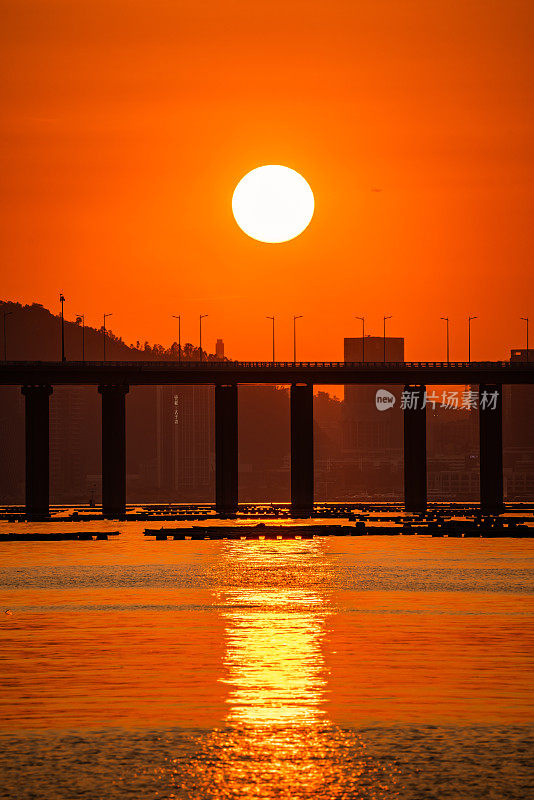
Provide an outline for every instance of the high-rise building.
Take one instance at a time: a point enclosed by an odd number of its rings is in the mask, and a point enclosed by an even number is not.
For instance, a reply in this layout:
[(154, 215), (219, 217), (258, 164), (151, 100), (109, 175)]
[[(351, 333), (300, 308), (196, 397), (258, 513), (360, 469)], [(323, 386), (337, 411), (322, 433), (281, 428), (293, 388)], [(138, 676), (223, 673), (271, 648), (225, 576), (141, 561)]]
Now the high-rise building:
[(224, 358), (224, 343), (222, 339), (217, 339), (216, 342), (216, 347), (215, 352), (216, 358), (223, 360)]
[(157, 387), (157, 478), (159, 488), (168, 494), (169, 502), (206, 501), (211, 500), (214, 492), (214, 388), (200, 385), (183, 386), (183, 385)]
[[(396, 385), (346, 385), (345, 390), (344, 413), (344, 450), (360, 456), (367, 454), (383, 454), (396, 455), (400, 457), (403, 439), (403, 420), (401, 406), (401, 396), (403, 387)], [(387, 362), (404, 362), (404, 338), (386, 338), (367, 336), (364, 341), (361, 337), (344, 339), (344, 359), (346, 363), (366, 361), (365, 363), (380, 363), (384, 361), (384, 348)], [(379, 388), (388, 391), (396, 398), (393, 406), (381, 411), (377, 407), (376, 398)]]
[(92, 406), (96, 406), (96, 396), (91, 404), (89, 396), (92, 389), (82, 386), (56, 386), (50, 398), (50, 487), (52, 500), (56, 502), (86, 502), (86, 478), (88, 470), (88, 453), (90, 435), (88, 429), (88, 420), (94, 416)]
[[(503, 390), (503, 428), (505, 497), (509, 500), (532, 500), (534, 493), (534, 387), (529, 385), (504, 385)], [(534, 362), (534, 349), (513, 349), (510, 356), (510, 362)]]
[(0, 460), (0, 503), (24, 503), (25, 471), (25, 451), (24, 447), (25, 425), (25, 400), (19, 387), (2, 387), (0, 402), (0, 439), (2, 456)]
[[(510, 446), (529, 450), (532, 454), (534, 450), (534, 387), (525, 384), (523, 385), (511, 385), (505, 387), (504, 400), (505, 417), (504, 422), (507, 433), (508, 442)], [(511, 351), (510, 362), (524, 362), (528, 361), (534, 363), (534, 350), (516, 349)]]

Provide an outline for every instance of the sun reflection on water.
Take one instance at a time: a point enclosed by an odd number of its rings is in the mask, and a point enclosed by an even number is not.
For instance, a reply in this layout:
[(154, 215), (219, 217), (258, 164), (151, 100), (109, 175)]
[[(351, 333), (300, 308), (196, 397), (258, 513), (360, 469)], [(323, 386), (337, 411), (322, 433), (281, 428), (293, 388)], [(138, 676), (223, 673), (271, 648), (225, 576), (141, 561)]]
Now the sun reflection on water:
[[(350, 797), (376, 800), (395, 797), (396, 768), (388, 762), (380, 763), (366, 752), (365, 745), (357, 732), (342, 730), (328, 722), (325, 709), (328, 676), (322, 650), (322, 643), (331, 609), (328, 591), (295, 587), (297, 573), (311, 564), (318, 573), (327, 566), (319, 542), (283, 541), (271, 546), (264, 542), (226, 542), (223, 556), (242, 577), (240, 585), (219, 591), (226, 634), (226, 650), (223, 681), (228, 687), (226, 727), (211, 732), (204, 741), (192, 770), (197, 793), (215, 798), (325, 798)], [(278, 572), (288, 572), (287, 586), (264, 587), (265, 568), (270, 565)]]
[(277, 569), (290, 567), (297, 560), (317, 558), (316, 548), (297, 543), (288, 543), (273, 549), (263, 543), (249, 542), (245, 547), (229, 541), (223, 556), (234, 564), (242, 562), (245, 585), (222, 592), (226, 633), (225, 680), (229, 687), (227, 724), (232, 725), (240, 724), (263, 725), (313, 725), (324, 718), (323, 704), (326, 690), (326, 677), (321, 645), (326, 617), (329, 613), (328, 602), (324, 595), (314, 590), (287, 587), (266, 588), (255, 584), (254, 568), (265, 568), (265, 562), (275, 559)]
[(275, 724), (312, 725), (324, 716), (322, 706), (326, 684), (321, 648), (326, 610), (324, 601), (314, 592), (291, 589), (277, 590), (242, 590), (228, 592), (227, 599), (230, 609), (224, 612), (227, 629), (227, 646), (225, 662), (227, 676), (224, 680), (229, 686), (227, 723), (231, 724), (244, 723), (260, 725)]

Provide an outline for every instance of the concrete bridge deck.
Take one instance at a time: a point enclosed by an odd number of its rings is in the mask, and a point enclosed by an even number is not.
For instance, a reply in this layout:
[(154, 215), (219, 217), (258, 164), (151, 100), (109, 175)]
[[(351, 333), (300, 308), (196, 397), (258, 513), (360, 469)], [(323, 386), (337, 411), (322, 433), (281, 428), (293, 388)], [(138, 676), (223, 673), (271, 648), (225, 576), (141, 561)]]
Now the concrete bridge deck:
[[(95, 385), (102, 398), (102, 492), (104, 517), (119, 518), (124, 517), (126, 504), (126, 396), (131, 385), (202, 384), (215, 386), (215, 444), (216, 506), (219, 511), (233, 512), (238, 506), (238, 384), (290, 384), (291, 492), (293, 512), (308, 512), (314, 505), (313, 386), (322, 384), (401, 385), (410, 388), (413, 401), (404, 408), (404, 489), (406, 511), (424, 511), (427, 507), (426, 423), (426, 385), (478, 385), (481, 400), (478, 405), (480, 440), (480, 504), (485, 513), (499, 513), (503, 507), (502, 384), (534, 384), (534, 362), (409, 362), (405, 363), (285, 362), (232, 362), (228, 361), (180, 362), (147, 362), (4, 362), (0, 367), (0, 385), (21, 385), (26, 407), (26, 515), (35, 518), (49, 515), (49, 399), (55, 385)], [(492, 403), (484, 402), (491, 393)]]
[(219, 361), (187, 362), (183, 361), (115, 362), (76, 362), (8, 361), (0, 364), (0, 385), (79, 385), (120, 384), (131, 385), (200, 384), (222, 385), (255, 383), (280, 384), (299, 383), (325, 385), (364, 384), (422, 384), (426, 385), (497, 384), (534, 384), (534, 363), (502, 361), (492, 362), (318, 362), (259, 362)]

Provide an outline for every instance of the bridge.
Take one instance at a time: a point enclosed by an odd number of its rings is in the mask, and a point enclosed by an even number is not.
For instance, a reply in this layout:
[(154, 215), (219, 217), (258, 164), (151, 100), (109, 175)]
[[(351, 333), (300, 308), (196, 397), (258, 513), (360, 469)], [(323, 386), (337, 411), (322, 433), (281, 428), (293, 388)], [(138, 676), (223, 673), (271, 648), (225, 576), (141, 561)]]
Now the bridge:
[(427, 505), (426, 420), (426, 385), (478, 385), (480, 397), (492, 397), (492, 403), (478, 403), (480, 426), (480, 505), (484, 513), (499, 513), (503, 506), (502, 396), (502, 384), (534, 384), (534, 363), (502, 361), (496, 362), (406, 362), (396, 363), (187, 361), (75, 362), (12, 362), (0, 364), (0, 385), (21, 386), (25, 399), (26, 477), (26, 513), (29, 519), (45, 517), (49, 514), (49, 399), (55, 385), (95, 385), (102, 397), (102, 505), (105, 518), (124, 517), (126, 502), (126, 396), (131, 385), (199, 384), (215, 386), (215, 431), (216, 509), (227, 514), (237, 509), (238, 499), (238, 384), (290, 384), (291, 465), (291, 504), (294, 512), (311, 512), (314, 502), (313, 413), (313, 385), (402, 385), (415, 400), (404, 411), (404, 503), (407, 511), (424, 511)]

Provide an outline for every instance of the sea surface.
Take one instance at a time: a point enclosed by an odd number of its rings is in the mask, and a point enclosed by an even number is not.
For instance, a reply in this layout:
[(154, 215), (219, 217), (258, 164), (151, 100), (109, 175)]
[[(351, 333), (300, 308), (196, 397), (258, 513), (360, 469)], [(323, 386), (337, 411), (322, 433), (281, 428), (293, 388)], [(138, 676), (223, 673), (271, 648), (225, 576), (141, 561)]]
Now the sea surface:
[(157, 541), (143, 537), (144, 523), (68, 523), (0, 525), (0, 531), (121, 530), (121, 536), (106, 541), (0, 542), (0, 797), (16, 800), (210, 798), (372, 799), (485, 798), (522, 800), (534, 794), (533, 759), (534, 539), (440, 539), (418, 536), (317, 537), (311, 540), (261, 541)]

